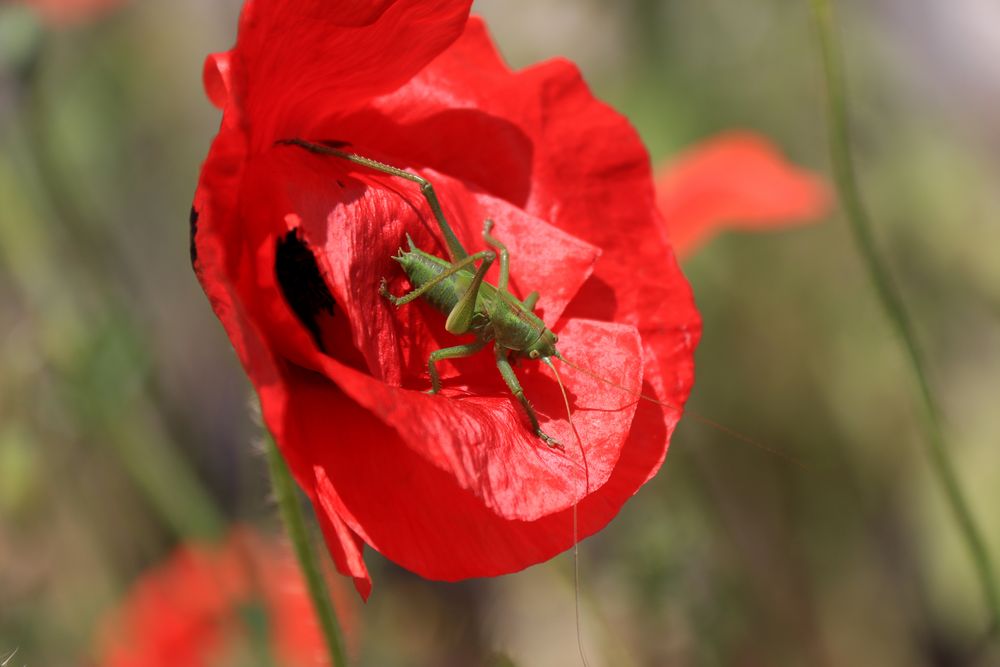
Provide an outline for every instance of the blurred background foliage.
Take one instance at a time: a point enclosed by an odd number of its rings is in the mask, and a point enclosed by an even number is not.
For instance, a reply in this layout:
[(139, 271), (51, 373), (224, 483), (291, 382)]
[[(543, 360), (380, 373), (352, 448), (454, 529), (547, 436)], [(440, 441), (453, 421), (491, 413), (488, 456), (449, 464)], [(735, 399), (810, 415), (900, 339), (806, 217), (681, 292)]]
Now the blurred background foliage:
[[(188, 265), (187, 212), (199, 169), (220, 118), (201, 93), (202, 58), (233, 43), (239, 3), (234, 0), (136, 0), (91, 21), (50, 27), (21, 4), (0, 4), (0, 654), (18, 647), (14, 665), (85, 665), (98, 621), (143, 570), (160, 561), (182, 538), (211, 538), (236, 519), (277, 532), (245, 376)], [(591, 665), (1000, 665), (998, 648), (981, 642), (987, 619), (973, 569), (923, 457), (919, 410), (905, 360), (876, 302), (842, 218), (837, 213), (824, 223), (778, 234), (724, 234), (684, 264), (706, 323), (691, 408), (787, 452), (792, 461), (754, 449), (689, 417), (680, 425), (664, 468), (607, 529), (581, 545), (582, 634)], [(946, 427), (961, 478), (995, 557), (1000, 553), (1000, 421), (997, 385), (1000, 370), (1000, 8), (989, 0), (871, 0), (838, 3), (850, 85), (859, 173), (883, 247), (914, 315), (946, 413)], [(740, 127), (765, 133), (797, 163), (826, 170), (822, 78), (806, 1), (481, 0), (475, 9), (486, 16), (501, 50), (516, 68), (559, 54), (577, 61), (596, 93), (632, 118), (657, 162), (718, 131)], [(355, 656), (360, 665), (578, 665), (569, 555), (509, 577), (448, 585), (423, 581), (368, 552), (377, 589), (358, 613)]]

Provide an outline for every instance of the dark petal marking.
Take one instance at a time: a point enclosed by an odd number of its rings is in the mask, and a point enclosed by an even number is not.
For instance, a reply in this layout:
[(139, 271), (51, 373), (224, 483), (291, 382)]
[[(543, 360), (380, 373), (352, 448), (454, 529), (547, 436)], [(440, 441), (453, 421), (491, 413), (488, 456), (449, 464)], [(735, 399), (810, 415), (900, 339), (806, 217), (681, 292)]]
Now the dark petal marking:
[(316, 317), (321, 313), (334, 315), (335, 301), (321, 273), (312, 250), (298, 235), (295, 231), (291, 231), (277, 241), (275, 259), (275, 273), (284, 298), (299, 320), (310, 332), (318, 348), (325, 352), (320, 327)]
[(193, 205), (190, 210), (189, 219), (189, 246), (190, 260), (193, 267), (197, 259), (197, 248), (195, 239), (197, 232), (197, 226), (199, 215)]
[(347, 141), (330, 139), (328, 140), (323, 140), (316, 142), (329, 148), (336, 149), (340, 149), (345, 148), (351, 146), (351, 143)]

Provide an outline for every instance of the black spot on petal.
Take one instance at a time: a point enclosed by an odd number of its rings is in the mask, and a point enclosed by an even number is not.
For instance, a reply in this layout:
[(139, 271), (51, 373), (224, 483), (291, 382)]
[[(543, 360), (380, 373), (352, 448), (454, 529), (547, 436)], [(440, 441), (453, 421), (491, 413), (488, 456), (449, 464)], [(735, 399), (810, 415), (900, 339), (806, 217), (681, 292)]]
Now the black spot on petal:
[(197, 226), (199, 215), (193, 205), (190, 210), (189, 223), (189, 249), (192, 266), (195, 264), (197, 257), (197, 248), (195, 239), (197, 232)]
[(351, 146), (351, 143), (347, 141), (332, 139), (328, 139), (326, 140), (322, 140), (317, 143), (333, 149), (340, 149), (345, 148)]
[(275, 260), (275, 273), (284, 298), (299, 320), (310, 332), (318, 348), (325, 352), (320, 328), (317, 318), (322, 313), (333, 316), (335, 307), (335, 301), (324, 280), (312, 250), (298, 235), (294, 230), (277, 240)]

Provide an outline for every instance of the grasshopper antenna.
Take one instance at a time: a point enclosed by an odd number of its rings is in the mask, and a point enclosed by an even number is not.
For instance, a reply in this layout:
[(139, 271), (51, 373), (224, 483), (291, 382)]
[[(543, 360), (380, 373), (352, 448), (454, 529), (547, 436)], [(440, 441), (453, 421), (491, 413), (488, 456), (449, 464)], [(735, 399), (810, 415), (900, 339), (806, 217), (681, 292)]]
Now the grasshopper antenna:
[(810, 469), (807, 465), (779, 449), (760, 442), (740, 432), (703, 415), (689, 408), (682, 408), (632, 389), (603, 377), (591, 370), (581, 366), (567, 359), (557, 351), (554, 356), (558, 359), (572, 368), (607, 385), (621, 390), (636, 397), (681, 413), (686, 412), (694, 419), (719, 431), (737, 440), (782, 459), (802, 469)]
[[(589, 667), (583, 645), (581, 626), (580, 605), (580, 582), (578, 516), (578, 502), (574, 502), (572, 519), (573, 539), (574, 589), (574, 607), (578, 650), (584, 667)], [(589, 471), (586, 461), (586, 455), (581, 438), (572, 419), (571, 409), (567, 393), (558, 371), (548, 356), (540, 358), (553, 372), (561, 392), (570, 426), (581, 452), (584, 472), (585, 494), (589, 491)], [(557, 358), (561, 358), (556, 352)]]

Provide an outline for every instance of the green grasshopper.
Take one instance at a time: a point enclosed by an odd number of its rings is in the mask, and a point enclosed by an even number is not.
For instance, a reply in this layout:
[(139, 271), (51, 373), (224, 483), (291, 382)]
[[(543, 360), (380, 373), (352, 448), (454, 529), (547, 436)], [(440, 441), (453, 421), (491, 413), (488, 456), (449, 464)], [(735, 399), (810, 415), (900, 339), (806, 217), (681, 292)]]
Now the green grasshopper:
[[(436, 350), (429, 355), (428, 364), (432, 394), (438, 393), (441, 385), (436, 365), (440, 360), (466, 357), (476, 354), (492, 341), (497, 368), (512, 393), (526, 411), (533, 432), (550, 447), (562, 449), (562, 445), (541, 430), (536, 412), (526, 397), (512, 366), (511, 359), (524, 357), (545, 362), (555, 373), (562, 389), (562, 383), (550, 357), (564, 360), (555, 347), (558, 338), (533, 311), (539, 297), (538, 291), (531, 292), (522, 302), (508, 290), (509, 270), (508, 248), (491, 234), (493, 223), (489, 218), (484, 222), (483, 239), (492, 249), (469, 254), (456, 237), (445, 217), (431, 183), (419, 175), (328, 145), (292, 138), (277, 143), (297, 146), (318, 154), (334, 156), (382, 173), (405, 179), (418, 184), (438, 224), (446, 243), (450, 261), (419, 250), (407, 234), (408, 250), (401, 249), (394, 259), (401, 264), (413, 287), (409, 293), (398, 297), (390, 293), (385, 278), (380, 282), (379, 293), (398, 308), (421, 297), (447, 316), (445, 330), (457, 335), (471, 333), (477, 337), (472, 342)], [(500, 277), (494, 286), (483, 279), (499, 255)]]

